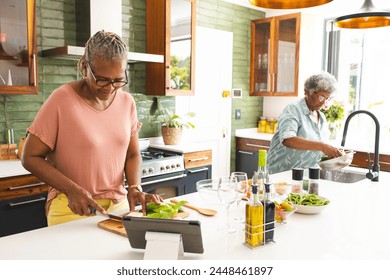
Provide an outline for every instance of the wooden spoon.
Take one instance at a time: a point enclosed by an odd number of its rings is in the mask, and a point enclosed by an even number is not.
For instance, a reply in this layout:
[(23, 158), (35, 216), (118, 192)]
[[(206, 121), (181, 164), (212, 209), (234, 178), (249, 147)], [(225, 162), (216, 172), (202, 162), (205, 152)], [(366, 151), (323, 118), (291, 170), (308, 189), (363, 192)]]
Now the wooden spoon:
[[(187, 203), (183, 205), (183, 206), (193, 210), (195, 210), (201, 214), (208, 216), (213, 216), (217, 214), (217, 211), (212, 209), (202, 208), (197, 207), (192, 205), (188, 203)], [(173, 199), (169, 200), (173, 203), (177, 203), (179, 201), (175, 199)]]

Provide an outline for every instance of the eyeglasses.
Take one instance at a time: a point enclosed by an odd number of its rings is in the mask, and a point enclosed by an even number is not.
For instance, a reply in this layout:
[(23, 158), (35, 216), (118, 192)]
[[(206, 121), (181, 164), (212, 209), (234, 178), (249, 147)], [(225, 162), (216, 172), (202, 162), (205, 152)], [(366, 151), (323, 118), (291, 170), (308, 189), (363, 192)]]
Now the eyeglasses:
[(101, 79), (97, 79), (95, 76), (89, 63), (87, 63), (87, 65), (91, 73), (96, 85), (100, 87), (104, 87), (110, 84), (115, 88), (119, 88), (124, 86), (129, 83), (128, 82), (127, 72), (125, 70), (125, 75), (126, 79), (125, 81), (121, 80), (117, 80)]
[(327, 98), (321, 95), (317, 94), (317, 99), (318, 97), (319, 102), (330, 102), (332, 101), (334, 97), (332, 96), (327, 97)]

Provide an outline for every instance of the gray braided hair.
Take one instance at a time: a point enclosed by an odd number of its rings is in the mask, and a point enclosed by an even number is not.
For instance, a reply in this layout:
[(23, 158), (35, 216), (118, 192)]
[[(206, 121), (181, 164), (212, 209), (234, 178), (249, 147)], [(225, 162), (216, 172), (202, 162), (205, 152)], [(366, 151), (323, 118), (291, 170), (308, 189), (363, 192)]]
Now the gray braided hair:
[(103, 30), (96, 32), (93, 36), (89, 38), (85, 45), (85, 50), (83, 56), (79, 60), (77, 64), (78, 71), (80, 72), (82, 76), (85, 76), (85, 62), (91, 62), (98, 58), (106, 60), (121, 60), (127, 58), (127, 45), (120, 36), (112, 32), (107, 32)]
[(318, 74), (316, 74), (311, 76), (305, 81), (304, 86), (305, 95), (310, 95), (319, 91), (325, 91), (331, 94), (333, 94), (336, 90), (336, 86), (337, 82), (334, 76), (327, 72), (322, 72)]

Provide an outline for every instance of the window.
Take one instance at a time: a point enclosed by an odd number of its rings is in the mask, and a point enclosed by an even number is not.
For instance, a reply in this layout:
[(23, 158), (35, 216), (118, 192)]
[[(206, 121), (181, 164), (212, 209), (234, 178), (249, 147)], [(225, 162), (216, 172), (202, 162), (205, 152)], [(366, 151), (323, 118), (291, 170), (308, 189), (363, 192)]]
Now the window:
[[(335, 75), (338, 81), (338, 98), (345, 106), (346, 118), (351, 111), (362, 110), (367, 110), (373, 113), (378, 119), (381, 126), (381, 149), (387, 142), (390, 146), (390, 87), (390, 28), (354, 29), (336, 29), (333, 25), (331, 20), (326, 31), (327, 45), (326, 59), (327, 67), (327, 71)], [(359, 143), (359, 147), (369, 148), (371, 152), (374, 142), (374, 122), (366, 115), (361, 114), (356, 116), (351, 120), (348, 132), (346, 144), (354, 142)], [(340, 139), (343, 133), (339, 133)]]

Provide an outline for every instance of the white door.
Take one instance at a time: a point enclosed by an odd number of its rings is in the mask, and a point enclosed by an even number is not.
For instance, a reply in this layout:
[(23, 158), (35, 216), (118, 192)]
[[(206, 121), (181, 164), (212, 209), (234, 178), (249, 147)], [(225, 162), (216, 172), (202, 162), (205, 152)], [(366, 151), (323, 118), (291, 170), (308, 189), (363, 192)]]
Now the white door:
[(192, 142), (202, 143), (212, 148), (213, 155), (212, 178), (229, 175), (230, 171), (231, 135), (231, 97), (223, 98), (223, 90), (231, 90), (232, 86), (232, 67), (233, 45), (233, 34), (229, 32), (196, 26), (196, 33), (195, 75), (195, 96), (187, 97), (176, 97), (176, 112), (182, 114), (190, 111), (197, 113), (194, 122), (197, 128), (184, 130), (183, 143)]

